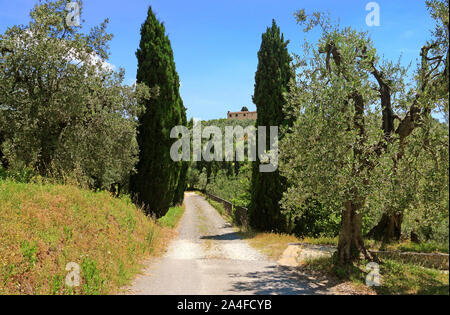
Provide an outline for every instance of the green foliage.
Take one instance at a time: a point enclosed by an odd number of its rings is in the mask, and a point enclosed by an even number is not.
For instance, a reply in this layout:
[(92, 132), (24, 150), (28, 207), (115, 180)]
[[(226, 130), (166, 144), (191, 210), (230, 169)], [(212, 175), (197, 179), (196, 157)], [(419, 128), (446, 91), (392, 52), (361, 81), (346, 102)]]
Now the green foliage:
[(200, 189), (199, 186), (200, 176), (200, 172), (198, 169), (194, 168), (191, 166), (190, 168), (189, 166), (187, 177), (187, 184), (188, 190), (193, 190)]
[[(203, 161), (193, 162), (190, 169), (197, 169), (200, 173), (204, 173), (208, 183), (210, 183), (213, 178), (215, 178), (217, 173), (222, 170), (229, 176), (235, 175), (239, 173), (241, 167), (247, 163), (246, 161), (239, 162), (235, 161), (231, 162), (223, 161), (222, 162), (216, 161), (208, 162), (201, 160)], [(241, 127), (245, 130), (246, 128), (255, 126), (255, 120), (237, 120), (219, 119), (217, 120), (201, 121), (202, 128), (213, 126), (218, 127), (225, 135), (225, 128), (230, 127), (234, 128)], [(238, 146), (243, 146), (246, 160), (248, 156), (248, 138), (244, 135), (244, 139), (235, 139), (234, 150)], [(204, 146), (209, 139), (202, 139), (202, 146)], [(206, 183), (205, 186), (201, 185), (202, 189), (206, 188)], [(225, 147), (223, 143), (223, 153), (225, 149)]]
[(37, 248), (36, 243), (31, 243), (27, 241), (22, 241), (21, 244), (21, 252), (23, 256), (30, 265), (31, 266), (33, 266), (37, 261)]
[(51, 280), (51, 285), (50, 294), (52, 295), (56, 295), (60, 293), (63, 287), (64, 281), (64, 279), (62, 275), (54, 275)]
[[(297, 207), (312, 198), (326, 207), (338, 212), (342, 210), (343, 204), (351, 195), (353, 187), (358, 187), (359, 194), (366, 195), (375, 187), (363, 184), (369, 177), (372, 182), (380, 179), (363, 171), (359, 173), (354, 172), (355, 167), (361, 167), (356, 151), (348, 149), (362, 145), (356, 126), (351, 123), (356, 112), (355, 103), (348, 100), (349, 94), (353, 88), (351, 84), (347, 84), (338, 71), (328, 74), (326, 60), (328, 56), (319, 54), (321, 45), (331, 39), (338, 41), (341, 52), (350, 52), (355, 45), (368, 46), (367, 50), (371, 51), (370, 41), (361, 34), (352, 30), (347, 29), (340, 31), (336, 31), (331, 34), (325, 33), (318, 44), (319, 48), (311, 53), (311, 59), (299, 64), (299, 75), (297, 84), (291, 88), (286, 107), (288, 113), (297, 119), (281, 143), (281, 162), (280, 167), (284, 175), (289, 180), (290, 187), (284, 198), (283, 203), (284, 208), (294, 211), (302, 211)], [(368, 107), (364, 109), (369, 113), (365, 118), (365, 138), (370, 146), (375, 144), (382, 133), (379, 129), (380, 124), (377, 120), (381, 117), (379, 112), (372, 112)], [(368, 80), (364, 81), (364, 74), (351, 71), (355, 84), (359, 89), (364, 90), (364, 96), (368, 99), (364, 105), (371, 103), (370, 98), (377, 97), (371, 91), (371, 86)], [(356, 65), (352, 55), (342, 57), (347, 59), (343, 66), (350, 68)], [(369, 150), (361, 147), (365, 160), (371, 161), (375, 158), (369, 155)]]
[[(297, 13), (298, 22), (305, 25), (305, 32), (319, 26), (322, 30), (322, 35), (315, 46), (306, 43), (304, 57), (297, 57), (297, 79), (287, 94), (286, 114), (294, 121), (280, 144), (281, 172), (287, 178), (289, 187), (282, 200), (284, 212), (290, 217), (299, 218), (309, 208), (301, 206), (314, 199), (327, 209), (332, 209), (336, 217), (342, 216), (339, 252), (339, 263), (350, 263), (357, 255), (353, 255), (351, 248), (363, 248), (362, 231), (384, 213), (390, 216), (400, 214), (410, 218), (409, 222), (417, 222), (416, 228), (410, 227), (429, 238), (433, 236), (448, 242), (448, 123), (440, 124), (432, 119), (431, 112), (441, 110), (448, 111), (448, 88), (442, 82), (448, 67), (448, 19), (440, 8), (436, 14), (437, 28), (434, 38), (422, 48), (421, 58), (414, 84), (407, 85), (405, 77), (408, 72), (400, 64), (382, 60), (378, 55), (368, 34), (331, 24), (327, 16), (316, 13), (308, 17), (303, 10)], [(448, 6), (448, 1), (434, 1), (437, 7)]]
[(88, 295), (98, 295), (102, 292), (102, 288), (104, 281), (101, 277), (98, 270), (97, 263), (93, 260), (87, 257), (82, 261), (81, 266), (84, 292)]
[(142, 85), (132, 86), (123, 86), (124, 70), (115, 71), (107, 62), (108, 56), (108, 43), (113, 35), (106, 33), (107, 19), (99, 26), (93, 28), (89, 34), (82, 34), (79, 28), (67, 26), (65, 22), (67, 0), (50, 1), (46, 0), (36, 5), (30, 14), (32, 20), (28, 25), (10, 27), (0, 37), (0, 133), (1, 159), (14, 169), (29, 167), (37, 170), (41, 175), (63, 178), (69, 176), (75, 177), (79, 182), (92, 188), (108, 188), (115, 183), (125, 183), (137, 160), (138, 147), (136, 140), (136, 116), (143, 110), (137, 103), (138, 99), (150, 97), (149, 89)]
[[(338, 235), (339, 231), (340, 216), (331, 210), (326, 208), (316, 201), (312, 200), (306, 200), (305, 203), (300, 205), (303, 208), (297, 212), (288, 212), (287, 216), (291, 226), (290, 228), (292, 233), (301, 238), (306, 237), (335, 237)], [(301, 214), (300, 216), (288, 217), (294, 213)]]
[[(429, 89), (428, 93), (436, 100), (436, 105), (443, 114), (448, 125), (449, 101), (448, 95), (449, 91), (449, 70), (448, 65), (450, 60), (449, 49), (449, 32), (450, 28), (449, 17), (449, 0), (427, 0), (426, 3), (430, 15), (434, 20), (436, 22), (434, 30), (432, 32), (432, 38), (428, 43), (431, 48), (431, 55), (433, 62), (425, 65), (427, 70), (431, 67), (435, 67), (439, 69), (439, 73), (433, 80), (433, 85), (428, 88)], [(425, 71), (422, 71), (419, 75), (419, 79), (423, 80), (427, 75)]]
[[(431, 38), (421, 49), (421, 60), (415, 78), (418, 91), (415, 96), (415, 102), (410, 108), (408, 113), (412, 121), (416, 121), (416, 125), (412, 127), (402, 121), (396, 131), (400, 136), (399, 154), (393, 157), (393, 165), (391, 169), (391, 182), (386, 185), (392, 206), (387, 206), (384, 212), (383, 218), (374, 230), (376, 234), (385, 234), (385, 241), (391, 241), (391, 233), (383, 228), (383, 221), (387, 218), (396, 223), (396, 228), (400, 231), (403, 215), (405, 232), (415, 232), (423, 240), (429, 240), (433, 238), (441, 242), (448, 240), (448, 119), (449, 85), (448, 81), (449, 45), (449, 0), (432, 0), (426, 2), (427, 9), (436, 23)], [(430, 117), (432, 112), (437, 112), (444, 118), (445, 124), (440, 125)], [(402, 102), (399, 107), (403, 110), (407, 110), (408, 102)], [(419, 112), (419, 108), (423, 109), (420, 114), (410, 115), (414, 112)], [(408, 98), (413, 99), (412, 92), (408, 92)], [(424, 188), (425, 183), (431, 187)], [(415, 191), (417, 185), (420, 191)], [(414, 129), (420, 127), (419, 131)]]
[(387, 260), (381, 266), (380, 274), (382, 275), (382, 285), (376, 289), (378, 294), (388, 294), (392, 295), (405, 294), (432, 295), (449, 295), (449, 276), (440, 271), (431, 269), (427, 269), (416, 265), (402, 263), (391, 260)]
[[(262, 41), (260, 49), (258, 53), (258, 68), (255, 77), (255, 88), (253, 101), (257, 107), (258, 116), (256, 126), (275, 126), (281, 127), (289, 124), (283, 112), (283, 107), (285, 104), (284, 94), (288, 91), (289, 81), (294, 78), (294, 73), (291, 67), (292, 60), (287, 48), (288, 42), (285, 42), (284, 37), (274, 19), (271, 27), (262, 36)], [(260, 160), (253, 163), (251, 201), (249, 209), (250, 215), (250, 224), (252, 228), (264, 231), (274, 231), (282, 232), (286, 230), (286, 222), (285, 218), (281, 213), (280, 205), (279, 203), (286, 188), (286, 183), (277, 169), (274, 173), (263, 173), (259, 172)], [(270, 136), (268, 132), (266, 143), (270, 144)]]
[(136, 54), (138, 61), (137, 81), (151, 87), (158, 87), (158, 97), (145, 102), (145, 113), (139, 116), (138, 140), (140, 151), (137, 172), (131, 179), (130, 187), (137, 202), (145, 207), (147, 211), (161, 217), (168, 211), (170, 206), (180, 202), (186, 185), (187, 166), (181, 162), (173, 162), (170, 156), (170, 149), (174, 141), (170, 137), (170, 133), (173, 127), (187, 124), (186, 111), (179, 93), (179, 78), (175, 68), (173, 53), (169, 39), (165, 33), (164, 23), (158, 22), (150, 6), (148, 16), (141, 28), (141, 39), (139, 48)]
[(171, 207), (164, 217), (158, 219), (158, 223), (165, 227), (174, 228), (176, 227), (179, 221), (183, 215), (184, 213), (184, 208), (182, 207)]
[[(208, 162), (204, 161), (192, 162), (188, 172), (188, 185), (190, 189), (203, 191), (205, 190), (222, 198), (232, 201), (241, 206), (247, 207), (249, 203), (249, 195), (250, 187), (249, 180), (252, 173), (247, 160), (248, 154), (248, 139), (245, 134), (243, 139), (235, 139), (234, 150), (239, 146), (243, 146), (246, 160), (241, 162), (235, 161), (231, 162), (223, 161), (222, 162), (216, 161)], [(213, 126), (218, 127), (225, 135), (225, 127), (229, 126), (234, 128), (241, 127), (245, 130), (248, 127), (253, 127), (256, 121), (250, 120), (239, 120), (217, 119), (219, 120), (201, 121), (202, 128)], [(202, 146), (204, 146), (208, 140), (202, 138)], [(223, 151), (226, 149), (223, 146)]]
[(8, 178), (13, 180), (17, 182), (26, 183), (30, 182), (32, 179), (36, 174), (34, 170), (29, 168), (9, 169), (7, 169), (3, 168), (0, 164), (0, 180), (4, 180)]
[(234, 206), (248, 207), (250, 200), (250, 189), (251, 173), (250, 168), (247, 164), (240, 168), (240, 172), (236, 175), (227, 175), (225, 170), (220, 170), (210, 182), (207, 186), (206, 190), (210, 193), (228, 201), (232, 202)]
[(184, 199), (184, 195), (187, 188), (187, 177), (189, 170), (189, 163), (185, 162), (181, 162), (181, 168), (178, 180), (178, 184), (176, 189), (174, 198), (173, 203), (175, 205), (180, 205), (183, 203)]
[(448, 242), (449, 232), (449, 152), (448, 148), (449, 136), (449, 126), (432, 119), (426, 121), (421, 128), (416, 130), (405, 142), (403, 156), (395, 165), (395, 173), (391, 171), (390, 175), (376, 193), (368, 198), (368, 203), (373, 211), (373, 217), (377, 218), (387, 210), (382, 206), (389, 203), (391, 213), (401, 213), (403, 217), (402, 232), (408, 236), (412, 232), (416, 233), (421, 241), (429, 241)]
[(196, 187), (201, 191), (207, 190), (206, 189), (208, 182), (209, 178), (208, 178), (206, 169), (204, 168), (198, 178), (198, 183)]

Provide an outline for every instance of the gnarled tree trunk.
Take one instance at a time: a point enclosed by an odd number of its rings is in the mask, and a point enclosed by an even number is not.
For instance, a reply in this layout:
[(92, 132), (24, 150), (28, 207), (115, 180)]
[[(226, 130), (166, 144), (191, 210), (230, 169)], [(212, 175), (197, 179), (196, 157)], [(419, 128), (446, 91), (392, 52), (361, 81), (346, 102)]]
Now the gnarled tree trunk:
[(369, 261), (374, 259), (366, 249), (364, 243), (362, 232), (362, 214), (360, 211), (362, 207), (362, 202), (356, 203), (353, 201), (347, 201), (345, 204), (345, 209), (342, 215), (342, 218), (339, 236), (338, 250), (337, 255), (339, 265), (348, 265), (359, 259), (361, 252)]
[(403, 214), (399, 213), (400, 214), (388, 214), (384, 213), (380, 221), (367, 235), (367, 237), (372, 238), (378, 241), (382, 241), (386, 243), (390, 243), (391, 242), (400, 240), (402, 229)]

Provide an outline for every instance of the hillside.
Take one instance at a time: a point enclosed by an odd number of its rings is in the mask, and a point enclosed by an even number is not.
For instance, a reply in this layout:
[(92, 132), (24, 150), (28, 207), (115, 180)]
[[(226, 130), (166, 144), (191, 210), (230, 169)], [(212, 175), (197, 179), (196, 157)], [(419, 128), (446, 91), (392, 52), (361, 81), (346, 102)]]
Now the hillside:
[[(129, 199), (116, 199), (103, 192), (97, 193), (79, 189), (73, 186), (26, 184), (0, 180), (0, 294), (98, 294), (113, 293), (121, 286), (127, 283), (139, 270), (142, 259), (152, 254), (161, 242), (164, 231), (132, 204)], [(67, 264), (73, 262), (80, 266), (80, 286), (71, 288), (65, 284), (66, 278), (70, 271), (65, 271)]]

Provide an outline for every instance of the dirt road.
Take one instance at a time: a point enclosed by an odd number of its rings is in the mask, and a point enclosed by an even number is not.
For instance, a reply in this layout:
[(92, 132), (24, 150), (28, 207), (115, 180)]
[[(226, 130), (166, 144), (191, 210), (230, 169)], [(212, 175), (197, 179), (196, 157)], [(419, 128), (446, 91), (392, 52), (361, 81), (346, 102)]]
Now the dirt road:
[(203, 197), (189, 192), (185, 199), (186, 212), (180, 222), (178, 229), (179, 235), (170, 245), (168, 251), (164, 257), (151, 263), (146, 269), (143, 275), (139, 276), (126, 291), (130, 294), (161, 295), (250, 295), (273, 294), (289, 295), (306, 294), (323, 294), (321, 286), (313, 280), (307, 280), (294, 269), (280, 266), (249, 246)]

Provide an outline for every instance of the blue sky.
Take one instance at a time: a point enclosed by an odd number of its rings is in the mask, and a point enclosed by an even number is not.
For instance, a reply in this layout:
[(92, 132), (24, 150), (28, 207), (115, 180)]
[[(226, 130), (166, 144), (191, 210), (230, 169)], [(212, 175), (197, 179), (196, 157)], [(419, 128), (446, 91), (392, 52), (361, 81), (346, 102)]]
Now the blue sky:
[[(135, 54), (140, 38), (140, 27), (146, 17), (148, 6), (151, 5), (158, 18), (164, 22), (171, 41), (178, 73), (182, 82), (181, 93), (185, 105), (188, 109), (188, 118), (192, 117), (206, 119), (225, 118), (228, 110), (237, 111), (246, 105), (251, 111), (256, 109), (251, 98), (254, 86), (254, 76), (257, 65), (257, 53), (259, 49), (262, 34), (275, 18), (286, 38), (290, 40), (289, 50), (300, 54), (304, 36), (301, 29), (296, 23), (293, 14), (298, 9), (305, 8), (307, 12), (320, 11), (329, 11), (333, 19), (340, 19), (342, 26), (351, 26), (359, 30), (368, 30), (380, 55), (384, 55), (387, 59), (396, 60), (402, 55), (404, 64), (415, 63), (419, 55), (419, 50), (429, 37), (433, 24), (426, 9), (424, 0), (377, 0), (381, 10), (381, 25), (377, 27), (368, 27), (365, 22), (368, 12), (364, 9), (369, 1), (357, 0), (170, 0), (84, 0), (83, 27), (87, 28), (98, 24), (106, 18), (110, 19), (108, 31), (114, 34), (114, 38), (110, 44), (110, 63), (126, 70), (126, 83), (131, 83), (135, 80), (137, 63)], [(0, 0), (0, 34), (9, 26), (28, 23), (29, 13), (36, 0)]]

